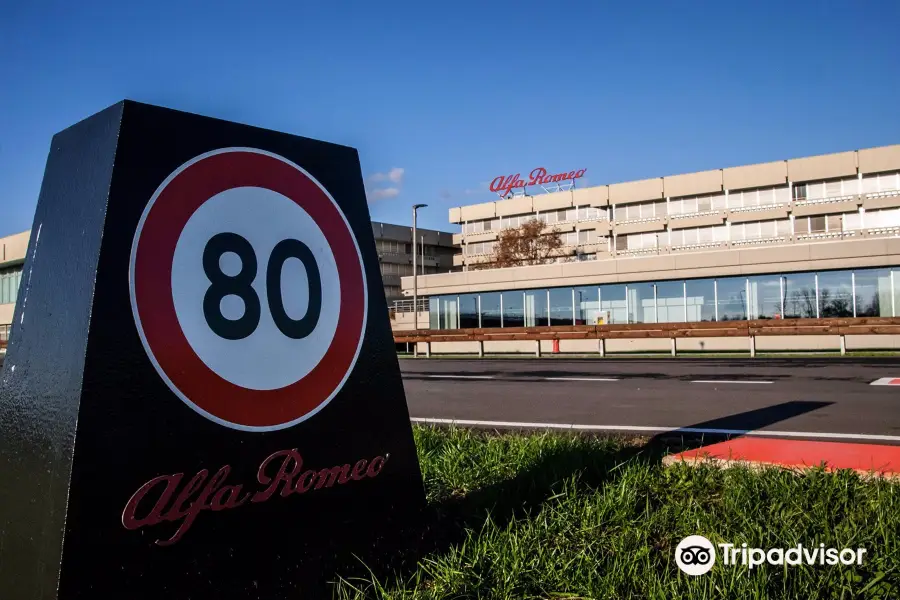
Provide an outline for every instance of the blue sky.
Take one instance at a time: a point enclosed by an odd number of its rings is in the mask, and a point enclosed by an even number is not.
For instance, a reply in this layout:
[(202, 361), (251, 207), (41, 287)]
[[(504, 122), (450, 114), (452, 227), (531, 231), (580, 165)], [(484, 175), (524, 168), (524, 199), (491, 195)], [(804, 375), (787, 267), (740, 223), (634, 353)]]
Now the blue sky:
[(584, 168), (592, 185), (900, 142), (900, 50), (898, 2), (469, 2), (320, 2), (248, 3), (152, 2), (141, 8), (126, 2), (5, 2), (0, 14), (0, 236), (30, 228), (52, 134), (124, 97), (355, 146), (371, 188), (370, 205), (373, 219), (408, 224), (411, 203), (429, 203), (420, 214), (421, 226), (456, 230), (448, 223), (447, 208), (495, 199), (485, 186), (492, 177), (544, 167), (553, 172)]

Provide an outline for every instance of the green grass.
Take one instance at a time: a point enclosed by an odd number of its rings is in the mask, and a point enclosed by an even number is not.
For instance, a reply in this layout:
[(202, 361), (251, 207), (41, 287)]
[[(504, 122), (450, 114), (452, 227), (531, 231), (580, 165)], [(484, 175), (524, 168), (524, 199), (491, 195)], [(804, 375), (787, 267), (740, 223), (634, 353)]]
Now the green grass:
[[(849, 472), (829, 474), (817, 469), (802, 475), (783, 470), (676, 466), (664, 468), (659, 461), (666, 449), (640, 441), (556, 434), (496, 433), (416, 427), (415, 433), (430, 509), (430, 522), (420, 554), (389, 571), (345, 573), (335, 586), (335, 597), (408, 599), (475, 598), (900, 598), (900, 484), (879, 480), (864, 480)], [(680, 573), (674, 562), (674, 548), (684, 536), (703, 533), (714, 542), (729, 542), (765, 548), (802, 544), (867, 548), (864, 566), (764, 566), (753, 570), (717, 564), (709, 574), (694, 578)]]

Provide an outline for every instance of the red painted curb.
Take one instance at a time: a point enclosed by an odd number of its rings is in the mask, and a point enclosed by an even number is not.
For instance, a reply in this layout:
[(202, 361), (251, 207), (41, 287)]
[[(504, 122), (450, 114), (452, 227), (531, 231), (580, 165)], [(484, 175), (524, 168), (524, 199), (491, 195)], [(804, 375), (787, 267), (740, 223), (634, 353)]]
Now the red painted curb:
[(768, 465), (792, 468), (808, 468), (824, 465), (827, 470), (852, 469), (858, 472), (894, 476), (900, 475), (900, 446), (758, 438), (738, 438), (668, 456), (664, 462), (670, 464), (683, 461), (694, 462), (710, 459), (718, 461), (743, 462), (759, 465)]

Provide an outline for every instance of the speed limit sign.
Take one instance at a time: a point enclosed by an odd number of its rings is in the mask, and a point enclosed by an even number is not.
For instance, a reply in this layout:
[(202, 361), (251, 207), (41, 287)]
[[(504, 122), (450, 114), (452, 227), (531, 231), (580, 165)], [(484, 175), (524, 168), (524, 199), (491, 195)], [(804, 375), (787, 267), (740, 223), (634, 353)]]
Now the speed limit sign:
[(177, 168), (159, 185), (143, 212), (132, 242), (129, 276), (132, 311), (144, 349), (161, 378), (184, 403), (208, 419), (236, 430), (263, 431), (282, 429), (308, 419), (324, 407), (344, 385), (358, 357), (366, 325), (368, 297), (361, 251), (344, 213), (326, 189), (302, 167), (274, 153), (252, 148), (225, 148), (199, 155)]

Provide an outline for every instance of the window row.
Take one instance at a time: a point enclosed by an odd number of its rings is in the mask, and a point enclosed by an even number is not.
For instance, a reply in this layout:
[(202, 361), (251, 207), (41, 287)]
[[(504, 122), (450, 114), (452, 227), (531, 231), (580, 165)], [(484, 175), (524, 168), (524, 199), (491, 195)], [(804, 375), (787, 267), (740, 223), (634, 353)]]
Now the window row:
[(593, 230), (583, 230), (575, 232), (570, 232), (559, 235), (563, 245), (570, 246), (602, 243), (606, 243), (606, 237), (598, 237), (597, 231), (592, 229)]
[(398, 275), (405, 276), (413, 274), (413, 268), (411, 264), (380, 263), (381, 273), (384, 275)]
[(900, 190), (900, 172), (888, 172), (864, 175), (862, 179), (854, 177), (815, 182), (795, 183), (790, 189), (786, 186), (771, 187), (743, 190), (732, 190), (728, 192), (688, 197), (673, 198), (668, 201), (660, 200), (606, 207), (583, 206), (518, 216), (466, 222), (463, 227), (464, 233), (477, 233), (517, 227), (528, 220), (537, 218), (548, 224), (587, 220), (613, 219), (620, 222), (657, 217), (701, 213), (710, 211), (770, 205), (787, 204), (790, 200), (803, 201), (842, 196)]
[(883, 173), (865, 175), (860, 179), (859, 177), (839, 178), (817, 182), (795, 183), (793, 187), (793, 200), (798, 201), (812, 200), (887, 191), (900, 190), (900, 172), (887, 172)]
[(22, 272), (21, 268), (17, 267), (12, 269), (0, 270), (0, 304), (11, 304), (15, 303), (21, 279)]
[(411, 250), (411, 244), (408, 243), (391, 240), (376, 239), (376, 247), (378, 251), (382, 253), (401, 254), (408, 254)]
[(559, 325), (725, 321), (755, 319), (863, 317), (883, 317), (900, 316), (900, 268), (889, 268), (818, 272), (805, 272), (756, 276), (542, 289), (436, 296), (429, 299), (431, 329)]
[(465, 245), (465, 254), (470, 256), (488, 254), (493, 254), (494, 242), (492, 241), (486, 241), (488, 242), (470, 243)]

